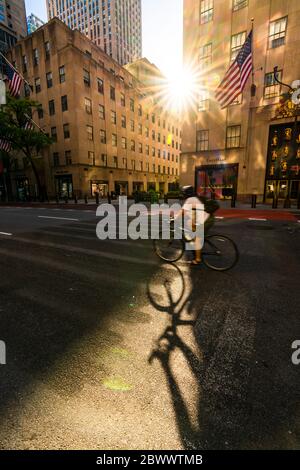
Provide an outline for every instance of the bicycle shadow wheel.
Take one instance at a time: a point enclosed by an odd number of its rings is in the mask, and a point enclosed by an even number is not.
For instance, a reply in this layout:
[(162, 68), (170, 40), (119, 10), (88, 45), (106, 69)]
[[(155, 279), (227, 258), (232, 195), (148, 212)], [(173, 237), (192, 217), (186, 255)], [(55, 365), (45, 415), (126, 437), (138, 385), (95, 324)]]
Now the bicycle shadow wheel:
[(154, 308), (158, 311), (167, 313), (171, 315), (175, 313), (177, 307), (179, 307), (184, 297), (186, 289), (186, 283), (183, 272), (176, 265), (167, 263), (162, 265), (160, 270), (152, 278), (147, 285), (147, 293), (149, 300)]

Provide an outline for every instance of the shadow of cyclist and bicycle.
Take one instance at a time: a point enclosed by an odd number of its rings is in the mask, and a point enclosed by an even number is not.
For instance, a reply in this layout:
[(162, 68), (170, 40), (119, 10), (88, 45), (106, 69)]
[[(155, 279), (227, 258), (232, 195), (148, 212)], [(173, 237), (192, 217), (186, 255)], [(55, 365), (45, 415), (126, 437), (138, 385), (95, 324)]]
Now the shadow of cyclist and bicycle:
[[(163, 265), (164, 277), (151, 281), (148, 285), (148, 297), (155, 311), (169, 315), (169, 324), (157, 340), (156, 344), (149, 357), (149, 364), (158, 361), (163, 369), (171, 398), (177, 427), (184, 449), (202, 449), (233, 448), (238, 439), (244, 410), (243, 389), (246, 385), (249, 363), (240, 365), (240, 370), (232, 372), (230, 363), (232, 358), (240, 360), (239, 345), (232, 339), (231, 350), (227, 352), (228, 357), (222, 357), (223, 350), (222, 337), (224, 330), (229, 330), (231, 336), (244, 336), (245, 342), (250, 343), (254, 337), (253, 332), (247, 323), (240, 334), (240, 318), (234, 320), (223, 305), (218, 305), (217, 295), (212, 292), (201, 296), (202, 271), (170, 264)], [(243, 375), (242, 384), (240, 380), (234, 383), (235, 372)], [(187, 369), (188, 373), (184, 373), (182, 369)], [(184, 375), (184, 381), (180, 376)]]

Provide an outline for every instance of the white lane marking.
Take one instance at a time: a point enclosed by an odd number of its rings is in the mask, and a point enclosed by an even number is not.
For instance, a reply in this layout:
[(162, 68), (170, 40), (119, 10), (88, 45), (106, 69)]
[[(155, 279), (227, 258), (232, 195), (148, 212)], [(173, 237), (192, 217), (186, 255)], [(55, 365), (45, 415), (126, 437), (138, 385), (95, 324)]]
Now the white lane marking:
[(12, 233), (0, 232), (0, 235), (8, 236), (12, 236)]
[(69, 218), (58, 217), (44, 216), (38, 216), (38, 218), (49, 219), (61, 220), (74, 221), (79, 221), (79, 219)]
[(224, 217), (218, 216), (216, 216), (215, 219), (222, 220), (224, 219)]
[(259, 218), (250, 218), (247, 220), (252, 221), (262, 221), (267, 222), (267, 219)]

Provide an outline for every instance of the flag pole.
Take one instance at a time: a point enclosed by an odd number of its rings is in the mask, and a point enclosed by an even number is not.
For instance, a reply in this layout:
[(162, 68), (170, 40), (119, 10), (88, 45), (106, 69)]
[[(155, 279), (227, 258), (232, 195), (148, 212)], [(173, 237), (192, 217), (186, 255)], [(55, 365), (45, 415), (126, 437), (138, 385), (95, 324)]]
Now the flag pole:
[(47, 135), (43, 130), (31, 117), (26, 114), (25, 113), (25, 117), (33, 123), (40, 131), (41, 132), (45, 135)]
[(27, 85), (31, 90), (31, 92), (33, 88), (20, 72), (16, 69), (4, 55), (0, 52), (0, 55), (12, 69), (16, 72)]
[(248, 115), (247, 131), (246, 142), (246, 150), (244, 160), (244, 168), (247, 172), (245, 176), (245, 188), (247, 191), (248, 187), (248, 182), (249, 172), (248, 165), (250, 157), (250, 146), (251, 138), (252, 132), (251, 134), (252, 114), (253, 108), (251, 105), (252, 97), (256, 95), (253, 95), (253, 90), (255, 86), (254, 81), (255, 72), (254, 61), (254, 49), (253, 45), (254, 41), (253, 42), (254, 36), (253, 37), (254, 27), (254, 18), (251, 18), (252, 44), (252, 82), (251, 86), (249, 106)]

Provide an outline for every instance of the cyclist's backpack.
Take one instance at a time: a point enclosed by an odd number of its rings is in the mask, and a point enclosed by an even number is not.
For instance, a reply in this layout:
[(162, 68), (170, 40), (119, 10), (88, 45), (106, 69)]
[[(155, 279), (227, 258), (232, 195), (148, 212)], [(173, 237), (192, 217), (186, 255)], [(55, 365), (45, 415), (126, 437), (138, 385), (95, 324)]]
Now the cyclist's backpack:
[(208, 214), (213, 215), (220, 207), (219, 203), (215, 200), (211, 200), (206, 198), (203, 198), (199, 197), (200, 201), (204, 204), (205, 210), (205, 212), (210, 213)]

